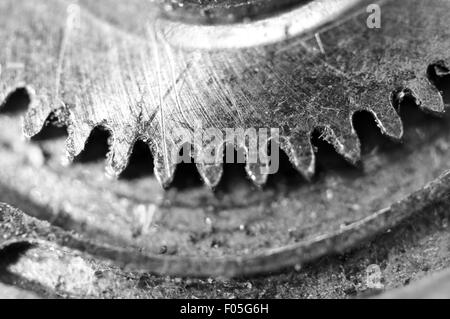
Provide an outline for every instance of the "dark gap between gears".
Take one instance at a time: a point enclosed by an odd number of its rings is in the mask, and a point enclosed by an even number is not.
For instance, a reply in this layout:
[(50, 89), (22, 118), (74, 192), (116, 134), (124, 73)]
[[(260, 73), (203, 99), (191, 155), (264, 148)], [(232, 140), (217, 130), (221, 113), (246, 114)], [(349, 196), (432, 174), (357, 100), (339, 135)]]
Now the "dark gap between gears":
[(11, 244), (0, 250), (0, 272), (5, 271), (8, 266), (17, 262), (24, 253), (28, 250), (33, 247), (33, 245), (27, 242), (17, 242), (19, 243), (15, 243)]
[[(378, 127), (372, 114), (367, 111), (356, 112), (353, 118), (353, 124), (360, 140), (363, 156), (374, 151), (389, 151), (399, 147), (398, 143), (383, 135)], [(316, 130), (312, 135), (312, 143), (316, 147), (317, 175), (324, 171), (338, 171), (344, 174), (359, 172), (358, 170), (337, 153), (332, 145), (320, 138), (321, 130)], [(418, 127), (430, 127), (447, 125), (446, 121), (426, 113), (419, 109), (412, 98), (407, 95), (403, 102), (396, 107), (404, 124), (406, 138)], [(142, 141), (137, 141), (133, 149), (128, 166), (119, 178), (126, 180), (131, 180), (152, 175), (154, 167), (152, 154), (148, 145)], [(98, 161), (105, 159), (109, 149), (110, 132), (100, 126), (93, 130), (88, 140), (85, 150), (74, 161), (78, 163), (86, 163)], [(278, 173), (269, 176), (268, 181), (264, 188), (269, 189), (276, 189), (302, 186), (305, 181), (293, 166), (284, 152), (279, 149), (280, 159), (280, 164)], [(216, 193), (226, 193), (233, 190), (236, 183), (240, 185), (250, 185), (246, 188), (254, 188), (245, 171), (245, 164), (225, 164), (223, 176), (220, 183), (216, 188)], [(182, 163), (178, 165), (174, 180), (171, 186), (180, 190), (197, 187), (204, 187), (194, 162), (190, 163)], [(43, 130), (31, 140), (37, 142), (60, 138), (67, 135), (67, 130), (65, 126), (59, 123), (57, 117), (52, 114), (47, 120)], [(238, 154), (235, 150), (235, 160)]]
[(203, 187), (203, 183), (199, 174), (197, 170), (196, 165), (193, 160), (191, 156), (192, 152), (192, 145), (187, 143), (180, 149), (179, 154), (179, 158), (190, 158), (190, 162), (188, 163), (183, 162), (178, 164), (175, 173), (174, 179), (169, 188), (173, 188), (179, 190), (185, 190), (191, 188)]
[(154, 175), (154, 159), (148, 144), (141, 140), (138, 140), (134, 145), (128, 164), (126, 168), (119, 177), (119, 179), (126, 180), (133, 180), (145, 177)]
[(109, 142), (111, 138), (111, 133), (105, 128), (101, 126), (97, 126), (97, 127), (93, 129), (88, 139), (84, 149), (74, 160), (74, 163), (88, 163), (97, 162), (105, 159), (109, 151)]
[(26, 88), (18, 88), (13, 92), (6, 97), (6, 99), (2, 105), (0, 105), (0, 114), (14, 115), (18, 115), (27, 111), (31, 101), (30, 97)]

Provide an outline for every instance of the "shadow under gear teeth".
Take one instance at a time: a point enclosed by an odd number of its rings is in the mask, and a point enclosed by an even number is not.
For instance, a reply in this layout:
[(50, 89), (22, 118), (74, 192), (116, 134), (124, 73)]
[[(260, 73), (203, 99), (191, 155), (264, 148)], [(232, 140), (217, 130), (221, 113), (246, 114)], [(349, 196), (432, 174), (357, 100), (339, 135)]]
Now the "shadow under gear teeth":
[(442, 95), (437, 89), (436, 87), (432, 85), (430, 81), (426, 78), (418, 78), (408, 83), (408, 87), (411, 91), (413, 96), (417, 101), (422, 109), (426, 110), (433, 113), (442, 113), (445, 111), (445, 107)]

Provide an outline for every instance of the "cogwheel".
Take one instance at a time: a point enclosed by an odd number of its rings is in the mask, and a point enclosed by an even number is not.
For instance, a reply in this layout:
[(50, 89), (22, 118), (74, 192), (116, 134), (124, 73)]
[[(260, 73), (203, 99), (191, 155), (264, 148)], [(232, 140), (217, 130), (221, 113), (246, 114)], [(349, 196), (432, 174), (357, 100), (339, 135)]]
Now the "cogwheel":
[[(0, 43), (7, 44), (0, 51), (0, 100), (11, 100), (18, 87), (27, 90), (30, 100), (23, 122), (25, 135), (36, 140), (44, 127), (51, 123), (66, 127), (68, 132), (64, 156), (70, 160), (79, 160), (91, 136), (101, 129), (109, 132), (108, 175), (119, 176), (128, 167), (133, 149), (141, 147), (152, 152), (157, 183), (146, 180), (124, 183), (95, 173), (98, 167), (92, 164), (87, 171), (76, 165), (63, 167), (52, 159), (59, 157), (60, 142), (53, 141), (40, 156), (33, 156), (34, 148), (26, 143), (9, 145), (8, 133), (17, 141), (17, 117), (0, 117), (0, 149), (14, 149), (2, 153), (0, 178), (1, 200), (64, 229), (55, 229), (6, 206), (10, 223), (20, 229), (35, 229), (28, 242), (46, 241), (117, 261), (121, 265), (155, 273), (188, 276), (238, 276), (274, 271), (306, 262), (330, 252), (340, 251), (395, 225), (417, 211), (448, 196), (449, 174), (441, 174), (448, 166), (450, 148), (444, 146), (450, 137), (442, 92), (448, 78), (450, 4), (442, 0), (378, 1), (382, 14), (382, 28), (368, 28), (366, 7), (371, 1), (346, 0), (280, 1), (278, 16), (269, 16), (264, 4), (251, 14), (243, 6), (233, 7), (238, 1), (216, 1), (208, 7), (207, 14), (192, 1), (162, 2), (158, 10), (143, 1), (127, 1), (123, 21), (114, 15), (119, 1), (106, 0), (73, 2), (62, 0), (5, 0), (0, 3), (0, 31)], [(173, 183), (181, 147), (192, 141), (198, 127), (206, 129), (279, 129), (279, 148), (295, 169), (297, 184), (315, 177), (318, 156), (313, 140), (317, 134), (352, 166), (364, 162), (364, 168), (348, 178), (331, 174), (303, 187), (284, 189), (282, 183), (270, 186), (269, 162), (245, 163), (245, 172), (259, 189), (244, 191), (232, 180), (230, 188), (240, 195), (200, 188), (183, 191), (162, 190)], [(215, 139), (217, 163), (203, 162), (206, 145), (194, 144), (192, 153), (199, 175), (207, 186), (215, 188), (231, 175), (224, 173), (223, 154), (226, 145), (242, 151), (247, 159), (251, 156), (247, 141)], [(354, 119), (361, 111), (371, 114), (385, 141), (395, 140), (392, 154), (362, 156), (362, 145)], [(401, 117), (408, 102), (433, 115), (432, 125), (408, 131)], [(8, 232), (8, 238), (0, 241), (0, 248), (24, 239), (26, 234)], [(85, 238), (78, 238), (66, 230), (80, 232)], [(315, 12), (320, 14), (307, 23), (307, 17)], [(266, 1), (247, 1), (252, 6)], [(155, 20), (149, 21), (149, 12), (154, 12)], [(405, 178), (399, 181), (395, 176), (400, 172)], [(427, 185), (419, 192), (417, 185)]]

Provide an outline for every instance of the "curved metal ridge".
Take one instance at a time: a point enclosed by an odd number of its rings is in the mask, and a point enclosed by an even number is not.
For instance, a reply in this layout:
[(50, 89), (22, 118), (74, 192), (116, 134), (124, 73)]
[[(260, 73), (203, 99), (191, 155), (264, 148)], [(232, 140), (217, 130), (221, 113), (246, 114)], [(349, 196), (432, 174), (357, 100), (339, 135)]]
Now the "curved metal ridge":
[(84, 252), (96, 257), (111, 260), (127, 270), (140, 271), (156, 274), (186, 277), (223, 277), (230, 278), (267, 273), (309, 262), (331, 252), (342, 252), (351, 248), (354, 244), (371, 238), (382, 231), (393, 227), (406, 220), (431, 205), (447, 200), (450, 193), (450, 172), (447, 172), (427, 186), (392, 206), (374, 213), (368, 217), (346, 226), (340, 230), (332, 233), (319, 236), (311, 240), (272, 250), (255, 256), (216, 258), (165, 257), (90, 242), (71, 232), (66, 232), (45, 222), (39, 221), (27, 215), (6, 205), (0, 205), (2, 220), (1, 224), (3, 236), (0, 240), (0, 251), (11, 244), (22, 243), (39, 244), (43, 243), (56, 245)]
[[(110, 130), (112, 136), (106, 171), (117, 176), (125, 169), (136, 139), (148, 142), (155, 160), (155, 174), (164, 187), (168, 186), (174, 177), (180, 141), (194, 139), (184, 133), (199, 124), (205, 128), (280, 128), (281, 147), (301, 174), (308, 178), (314, 174), (315, 156), (309, 135), (316, 128), (323, 128), (322, 138), (333, 144), (337, 152), (354, 164), (360, 159), (360, 143), (352, 125), (352, 116), (356, 111), (367, 110), (373, 113), (383, 133), (395, 139), (403, 137), (402, 124), (392, 104), (394, 99), (397, 104), (408, 94), (412, 95), (424, 110), (436, 113), (445, 112), (441, 93), (430, 83), (426, 70), (431, 63), (448, 60), (450, 32), (446, 24), (450, 15), (448, 2), (416, 0), (405, 6), (403, 1), (382, 2), (383, 27), (377, 31), (366, 27), (367, 13), (362, 13), (312, 37), (298, 37), (265, 46), (215, 51), (177, 49), (169, 45), (164, 37), (149, 24), (147, 37), (127, 32), (118, 32), (117, 28), (96, 18), (81, 8), (68, 5), (65, 1), (47, 1), (38, 6), (32, 0), (2, 1), (0, 12), (9, 12), (7, 17), (1, 16), (0, 28), (11, 31), (26, 27), (13, 44), (6, 33), (0, 33), (0, 41), (9, 45), (14, 59), (0, 51), (0, 63), (3, 67), (0, 77), (0, 92), (9, 92), (7, 88), (28, 86), (31, 97), (30, 109), (24, 118), (24, 133), (29, 138), (39, 133), (49, 115), (56, 112), (68, 129), (67, 153), (71, 160), (82, 151), (92, 130), (100, 125)], [(206, 184), (212, 188), (220, 181), (223, 163), (206, 164), (198, 160), (197, 167)], [(247, 165), (247, 173), (258, 186), (268, 179), (262, 168), (266, 163)], [(406, 24), (397, 18), (401, 15), (411, 16)], [(51, 16), (43, 15), (49, 8), (52, 4)], [(194, 155), (204, 151), (198, 145)], [(34, 26), (27, 24), (33, 15)], [(436, 29), (437, 37), (428, 37)], [(393, 100), (393, 91), (398, 93)]]
[(161, 16), (167, 19), (175, 21), (193, 24), (212, 25), (220, 25), (244, 22), (250, 20), (258, 20), (275, 16), (288, 11), (302, 6), (312, 1), (310, 0), (229, 0), (201, 1), (181, 0), (175, 1), (157, 0), (152, 2), (159, 8)]
[(306, 34), (346, 16), (355, 11), (360, 10), (372, 2), (365, 0), (315, 0), (307, 3), (300, 7), (273, 17), (254, 21), (223, 25), (203, 25), (182, 23), (178, 21), (158, 20), (158, 27), (164, 35), (168, 42), (175, 46), (197, 49), (209, 49), (242, 48), (282, 41), (297, 36)]

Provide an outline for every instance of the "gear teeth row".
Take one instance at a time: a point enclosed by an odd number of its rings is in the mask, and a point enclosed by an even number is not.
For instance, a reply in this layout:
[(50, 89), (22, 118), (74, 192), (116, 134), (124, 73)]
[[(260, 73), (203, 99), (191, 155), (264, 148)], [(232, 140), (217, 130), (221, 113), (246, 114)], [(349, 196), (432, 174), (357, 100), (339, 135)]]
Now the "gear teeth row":
[[(32, 0), (20, 0), (21, 6), (14, 6), (11, 0), (5, 0), (0, 6), (7, 6), (12, 13), (0, 21), (0, 28), (8, 29), (9, 24), (24, 28), (31, 17), (38, 20), (39, 32), (47, 35), (49, 42), (12, 48), (31, 73), (22, 79), (18, 70), (5, 68), (0, 75), (0, 91), (7, 92), (14, 84), (35, 82), (36, 93), (27, 86), (31, 101), (30, 108), (24, 119), (24, 133), (28, 138), (38, 134), (52, 112), (68, 128), (67, 153), (71, 161), (82, 152), (93, 129), (100, 125), (111, 133), (110, 150), (106, 162), (108, 175), (117, 176), (126, 168), (135, 142), (139, 139), (147, 141), (154, 158), (155, 175), (163, 187), (168, 187), (173, 181), (178, 161), (179, 141), (174, 142), (178, 123), (191, 128), (197, 121), (220, 130), (227, 128), (280, 128), (280, 149), (286, 153), (290, 161), (307, 180), (315, 174), (315, 155), (311, 140), (312, 131), (320, 129), (322, 138), (334, 146), (337, 152), (354, 165), (362, 158), (360, 142), (352, 124), (352, 116), (363, 109), (372, 113), (383, 134), (399, 140), (403, 134), (403, 126), (395, 108), (408, 95), (412, 96), (423, 110), (439, 114), (444, 112), (444, 102), (441, 94), (430, 79), (429, 69), (422, 67), (428, 63), (446, 63), (438, 59), (441, 53), (450, 52), (450, 32), (447, 25), (437, 25), (433, 18), (436, 12), (450, 12), (448, 4), (439, 0), (411, 0), (406, 7), (402, 1), (383, 2), (383, 29), (373, 31), (366, 27), (366, 12), (313, 37), (305, 39), (292, 39), (262, 47), (216, 51), (192, 51), (173, 48), (166, 43), (163, 35), (150, 28), (146, 34), (123, 33), (81, 11), (78, 28), (69, 22), (65, 5), (52, 7), (52, 17), (39, 20), (49, 9), (45, 3), (38, 7)], [(196, 148), (192, 154), (200, 175), (208, 187), (217, 187), (223, 173), (222, 154), (218, 154), (216, 163), (205, 163), (202, 159), (202, 146)], [(255, 185), (262, 186), (267, 182), (269, 161), (246, 164), (246, 173)], [(429, 33), (431, 28), (440, 31), (439, 38), (424, 39), (413, 52), (407, 43)], [(410, 14), (409, 25), (400, 24), (398, 17), (402, 14)], [(39, 67), (38, 60), (49, 56), (57, 60)], [(65, 26), (63, 44), (53, 39), (61, 39), (57, 25)], [(0, 65), (5, 65), (5, 56), (0, 50)], [(8, 42), (0, 31), (0, 43)], [(246, 150), (245, 146), (232, 144), (236, 148)], [(47, 81), (54, 75), (58, 81)], [(28, 39), (17, 39), (21, 43)]]

